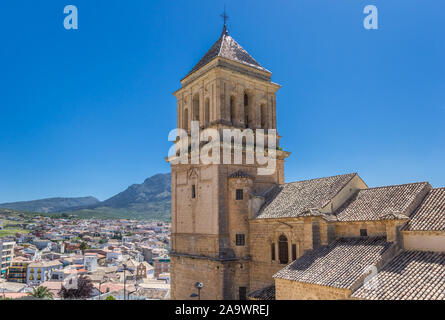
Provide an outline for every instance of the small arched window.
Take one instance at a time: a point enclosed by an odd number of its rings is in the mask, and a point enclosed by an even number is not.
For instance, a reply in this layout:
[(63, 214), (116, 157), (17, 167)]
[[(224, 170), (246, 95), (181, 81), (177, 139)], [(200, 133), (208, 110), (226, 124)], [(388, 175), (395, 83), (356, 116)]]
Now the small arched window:
[(232, 125), (235, 124), (236, 119), (237, 117), (236, 112), (235, 101), (235, 97), (231, 96), (230, 101), (230, 117)]
[(287, 264), (289, 259), (288, 258), (288, 241), (286, 236), (282, 235), (279, 238), (279, 260), (281, 264)]
[(249, 127), (249, 98), (246, 92), (244, 95), (244, 106), (245, 120), (245, 124), (246, 128)]
[(266, 104), (262, 104), (260, 109), (261, 115), (261, 128), (265, 129), (269, 129), (267, 128), (268, 124), (268, 117)]
[(209, 125), (210, 121), (210, 102), (209, 98), (207, 98), (205, 104), (205, 125)]
[(275, 261), (275, 243), (271, 243), (271, 260), (274, 261)]
[(200, 119), (199, 111), (200, 107), (199, 102), (199, 95), (198, 93), (194, 95), (192, 103), (193, 103), (192, 116), (193, 121), (199, 121)]
[(184, 109), (183, 120), (183, 129), (185, 130), (189, 130), (188, 125), (189, 124), (188, 117), (188, 109), (186, 109), (188, 108)]

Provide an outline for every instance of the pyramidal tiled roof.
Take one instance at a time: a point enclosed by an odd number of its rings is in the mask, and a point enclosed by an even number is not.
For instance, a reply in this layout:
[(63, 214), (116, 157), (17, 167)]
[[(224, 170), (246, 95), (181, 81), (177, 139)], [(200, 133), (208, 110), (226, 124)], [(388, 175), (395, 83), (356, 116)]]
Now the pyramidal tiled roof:
[(194, 67), (187, 75), (186, 77), (193, 73), (217, 57), (221, 57), (240, 63), (256, 68), (263, 71), (270, 72), (264, 68), (244, 49), (230, 36), (225, 25), (222, 32), (220, 37), (213, 45), (209, 50)]

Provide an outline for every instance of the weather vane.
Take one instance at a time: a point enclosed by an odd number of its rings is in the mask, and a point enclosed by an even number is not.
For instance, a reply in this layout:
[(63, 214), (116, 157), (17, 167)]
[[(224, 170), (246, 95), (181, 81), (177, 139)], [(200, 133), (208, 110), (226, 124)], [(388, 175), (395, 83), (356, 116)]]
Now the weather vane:
[(229, 16), (227, 16), (226, 12), (226, 8), (224, 5), (224, 10), (223, 14), (221, 14), (222, 19), (223, 17), (224, 22), (224, 26), (226, 26), (226, 23), (229, 18)]

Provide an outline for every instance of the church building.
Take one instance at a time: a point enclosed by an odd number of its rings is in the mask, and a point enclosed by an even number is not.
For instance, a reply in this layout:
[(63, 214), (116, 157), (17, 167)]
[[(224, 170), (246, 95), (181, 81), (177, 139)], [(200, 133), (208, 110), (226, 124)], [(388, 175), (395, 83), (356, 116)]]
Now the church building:
[[(238, 299), (445, 299), (445, 188), (435, 189), (427, 182), (369, 188), (357, 173), (353, 173), (288, 183), (284, 182), (284, 161), (291, 153), (281, 150), (277, 134), (276, 168), (271, 175), (259, 175), (257, 169), (263, 165), (256, 162), (235, 164), (174, 163), (170, 156), (172, 189), (171, 202), (172, 224), (171, 247), (171, 299), (196, 299), (197, 283), (202, 283), (199, 293), (200, 298), (217, 300)], [(272, 73), (263, 67), (232, 38), (224, 24), (221, 36), (190, 72), (181, 81), (181, 88), (174, 93), (177, 100), (177, 127), (185, 130), (190, 135), (192, 121), (198, 121), (200, 129), (212, 128), (220, 132), (225, 129), (264, 129), (266, 137), (268, 130), (277, 129), (277, 111), (276, 96), (280, 86), (271, 81)]]

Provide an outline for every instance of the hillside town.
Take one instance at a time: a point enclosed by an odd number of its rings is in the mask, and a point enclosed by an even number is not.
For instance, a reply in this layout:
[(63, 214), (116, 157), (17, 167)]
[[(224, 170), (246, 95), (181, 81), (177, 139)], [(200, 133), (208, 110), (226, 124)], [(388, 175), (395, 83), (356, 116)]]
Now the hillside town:
[(57, 218), (38, 216), (31, 217), (6, 211), (0, 215), (0, 230), (24, 230), (13, 234), (2, 234), (0, 241), (1, 274), (0, 281), (0, 299), (24, 299), (32, 297), (35, 292), (41, 291), (50, 292), (51, 299), (64, 299), (63, 290), (75, 288), (79, 279), (85, 279), (92, 287), (84, 298), (94, 300), (161, 300), (170, 298), (170, 260), (169, 256), (171, 223), (128, 220), (122, 219), (116, 220), (78, 219), (73, 217)]

